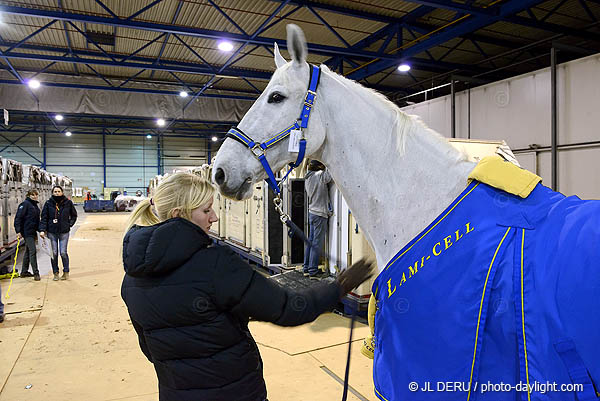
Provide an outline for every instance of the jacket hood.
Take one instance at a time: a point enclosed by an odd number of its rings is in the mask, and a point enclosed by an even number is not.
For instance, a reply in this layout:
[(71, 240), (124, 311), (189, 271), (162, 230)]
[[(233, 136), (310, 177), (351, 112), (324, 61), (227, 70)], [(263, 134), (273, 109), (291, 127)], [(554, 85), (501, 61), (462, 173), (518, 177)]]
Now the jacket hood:
[(178, 268), (190, 259), (197, 251), (210, 245), (212, 241), (200, 227), (189, 221), (182, 218), (173, 218), (152, 226), (135, 226), (130, 229), (124, 238), (123, 247), (123, 258), (124, 268), (127, 274), (136, 277), (164, 275)]

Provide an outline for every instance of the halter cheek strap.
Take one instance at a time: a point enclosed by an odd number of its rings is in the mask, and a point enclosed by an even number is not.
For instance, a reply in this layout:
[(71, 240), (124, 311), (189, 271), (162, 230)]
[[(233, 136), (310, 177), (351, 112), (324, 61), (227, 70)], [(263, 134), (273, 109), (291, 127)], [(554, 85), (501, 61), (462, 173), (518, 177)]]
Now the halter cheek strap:
[(297, 158), (295, 162), (289, 163), (289, 169), (282, 181), (290, 174), (292, 170), (299, 166), (304, 159), (306, 147), (306, 141), (303, 130), (307, 128), (313, 105), (317, 95), (316, 91), (320, 80), (320, 67), (310, 65), (310, 76), (308, 88), (299, 118), (291, 125), (263, 143), (258, 143), (240, 129), (236, 127), (230, 129), (226, 136), (237, 141), (249, 149), (261, 164), (266, 172), (268, 177), (267, 181), (272, 190), (277, 194), (281, 193), (274, 174), (265, 156), (266, 151), (288, 137), (293, 129), (300, 131), (299, 149)]

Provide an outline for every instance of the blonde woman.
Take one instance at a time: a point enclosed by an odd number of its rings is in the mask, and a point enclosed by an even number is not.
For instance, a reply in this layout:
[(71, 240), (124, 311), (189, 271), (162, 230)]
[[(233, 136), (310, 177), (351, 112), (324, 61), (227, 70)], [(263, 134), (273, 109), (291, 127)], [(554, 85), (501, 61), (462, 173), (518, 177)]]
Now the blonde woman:
[(335, 282), (323, 283), (302, 292), (291, 291), (265, 278), (227, 247), (214, 245), (207, 234), (211, 224), (219, 220), (212, 208), (214, 189), (203, 177), (181, 171), (165, 179), (155, 190), (152, 198), (142, 201), (132, 213), (123, 245), (123, 260), (126, 273), (122, 286), (122, 296), (126, 304), (142, 350), (156, 370), (161, 401), (199, 401), (265, 401), (267, 396), (260, 353), (248, 327), (249, 318), (270, 322), (284, 326), (300, 325), (311, 321), (334, 306), (341, 297), (368, 278), (371, 272), (370, 264), (360, 262), (342, 273)]

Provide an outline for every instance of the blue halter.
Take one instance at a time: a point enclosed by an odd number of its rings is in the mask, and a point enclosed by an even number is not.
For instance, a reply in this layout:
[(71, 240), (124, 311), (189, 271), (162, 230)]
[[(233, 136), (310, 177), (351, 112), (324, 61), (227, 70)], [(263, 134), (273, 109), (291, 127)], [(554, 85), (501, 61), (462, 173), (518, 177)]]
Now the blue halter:
[(289, 163), (289, 169), (282, 181), (282, 183), (292, 170), (300, 165), (304, 158), (306, 147), (306, 142), (303, 129), (307, 128), (310, 115), (317, 94), (316, 91), (319, 83), (320, 75), (320, 67), (310, 65), (310, 75), (309, 84), (300, 116), (293, 124), (263, 143), (259, 143), (255, 141), (241, 130), (236, 127), (229, 130), (226, 137), (234, 139), (249, 149), (262, 165), (268, 176), (267, 182), (271, 188), (276, 194), (280, 194), (280, 189), (274, 174), (265, 156), (266, 150), (277, 144), (289, 136), (292, 130), (299, 130), (301, 133), (301, 138), (299, 142), (299, 149), (298, 156), (295, 162)]

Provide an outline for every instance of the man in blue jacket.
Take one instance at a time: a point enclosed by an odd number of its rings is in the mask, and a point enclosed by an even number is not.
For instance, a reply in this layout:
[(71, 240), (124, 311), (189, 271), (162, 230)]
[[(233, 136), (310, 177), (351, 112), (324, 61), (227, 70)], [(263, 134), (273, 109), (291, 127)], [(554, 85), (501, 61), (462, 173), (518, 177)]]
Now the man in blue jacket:
[(26, 246), (22, 264), (21, 277), (30, 277), (33, 275), (27, 271), (30, 263), (32, 267), (34, 280), (40, 282), (40, 277), (37, 262), (36, 247), (35, 243), (40, 222), (40, 211), (38, 205), (38, 191), (34, 189), (27, 191), (27, 198), (19, 206), (14, 221), (14, 226), (18, 239), (24, 238)]

